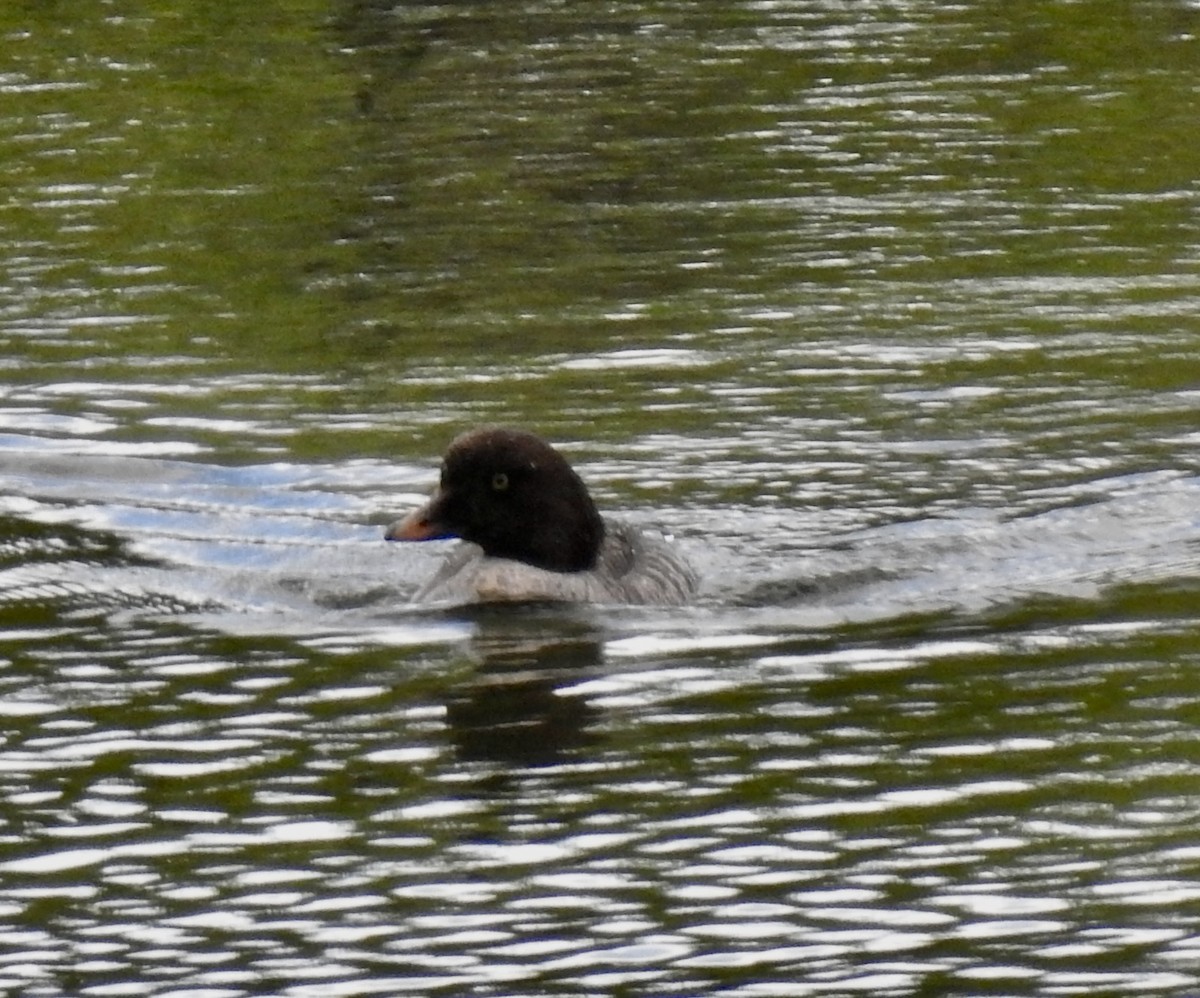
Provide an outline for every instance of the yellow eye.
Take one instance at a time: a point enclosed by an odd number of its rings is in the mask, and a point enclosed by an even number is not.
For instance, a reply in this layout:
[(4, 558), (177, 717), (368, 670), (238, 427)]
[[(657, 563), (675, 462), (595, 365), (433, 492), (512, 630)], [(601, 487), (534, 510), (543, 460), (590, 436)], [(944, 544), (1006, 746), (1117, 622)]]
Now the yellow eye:
[(509, 480), (507, 474), (503, 472), (496, 472), (492, 478), (492, 488), (496, 491), (503, 491), (507, 489), (509, 484)]

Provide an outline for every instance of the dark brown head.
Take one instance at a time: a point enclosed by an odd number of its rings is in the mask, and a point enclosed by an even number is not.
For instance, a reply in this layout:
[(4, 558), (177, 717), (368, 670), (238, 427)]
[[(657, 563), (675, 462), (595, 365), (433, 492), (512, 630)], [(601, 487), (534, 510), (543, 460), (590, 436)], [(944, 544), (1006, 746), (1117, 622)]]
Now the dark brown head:
[(502, 427), (482, 427), (455, 438), (444, 456), (439, 486), (426, 504), (387, 529), (388, 540), (425, 540), (456, 537), (478, 544), (488, 556), (507, 558), (557, 572), (583, 571), (594, 567), (604, 535), (604, 524), (581, 479), (558, 452), (533, 433)]

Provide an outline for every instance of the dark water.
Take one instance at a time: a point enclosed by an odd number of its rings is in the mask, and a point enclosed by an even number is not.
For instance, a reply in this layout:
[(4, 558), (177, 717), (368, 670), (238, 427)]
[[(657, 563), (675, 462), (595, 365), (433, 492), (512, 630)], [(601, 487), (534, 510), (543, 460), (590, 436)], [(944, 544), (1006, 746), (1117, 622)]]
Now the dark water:
[[(1200, 469), (1198, 9), (1193, 3), (398, 4), (279, 1), (245, 5), (7, 4), (0, 13), (0, 719), (0, 991), (16, 996), (798, 996), (1193, 996), (1200, 980)], [(436, 608), (406, 602), (442, 556), (442, 545), (387, 546), (381, 528), (430, 489), (441, 447), (459, 430), (486, 420), (530, 425), (563, 446), (608, 511), (673, 534), (705, 577), (697, 604), (681, 610), (582, 607)]]

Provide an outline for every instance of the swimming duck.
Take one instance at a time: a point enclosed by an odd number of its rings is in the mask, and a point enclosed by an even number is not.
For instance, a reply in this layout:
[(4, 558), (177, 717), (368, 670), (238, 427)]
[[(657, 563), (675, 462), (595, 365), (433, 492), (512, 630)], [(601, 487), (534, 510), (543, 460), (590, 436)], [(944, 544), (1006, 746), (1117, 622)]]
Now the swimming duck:
[(602, 518), (581, 478), (557, 450), (532, 432), (488, 425), (465, 433), (453, 440), (443, 458), (439, 485), (427, 503), (387, 528), (386, 540), (420, 541), (459, 537), (473, 545), (453, 554), (413, 598), (418, 601), (556, 601), (656, 605), (684, 604), (698, 588), (696, 574), (670, 543), (623, 523)]

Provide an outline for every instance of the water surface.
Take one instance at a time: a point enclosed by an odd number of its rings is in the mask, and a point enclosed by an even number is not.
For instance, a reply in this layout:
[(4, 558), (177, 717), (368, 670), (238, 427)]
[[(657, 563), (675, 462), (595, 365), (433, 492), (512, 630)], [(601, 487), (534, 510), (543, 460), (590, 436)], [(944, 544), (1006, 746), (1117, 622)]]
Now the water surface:
[[(408, 4), (296, 0), (211, 10), (11, 4), (0, 15), (8, 61), (0, 72), (0, 346), (0, 990), (21, 996), (681, 995), (1192, 995), (1200, 972), (1197, 591), (1200, 573), (1198, 158), (1194, 134), (1199, 10), (1186, 3), (755, 4), (702, 12), (674, 4)], [(461, 429), (488, 420), (535, 427), (567, 452), (606, 511), (672, 535), (705, 577), (694, 607), (433, 608), (407, 602), (446, 547), (385, 545), (382, 527), (430, 490), (441, 448)]]

